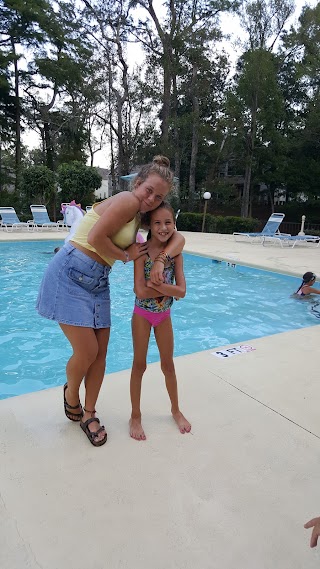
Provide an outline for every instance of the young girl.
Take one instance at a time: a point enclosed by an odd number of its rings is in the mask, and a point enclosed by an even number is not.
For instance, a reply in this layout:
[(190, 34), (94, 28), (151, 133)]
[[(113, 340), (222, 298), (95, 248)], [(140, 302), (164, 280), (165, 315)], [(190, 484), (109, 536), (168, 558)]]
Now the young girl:
[(296, 296), (303, 297), (308, 296), (311, 294), (320, 294), (320, 290), (315, 288), (312, 288), (315, 283), (316, 279), (316, 275), (312, 272), (309, 271), (304, 274), (302, 278), (303, 279), (301, 284), (297, 291), (295, 293)]
[[(129, 424), (131, 437), (137, 440), (145, 440), (146, 438), (141, 422), (140, 402), (142, 377), (146, 369), (146, 358), (151, 330), (153, 326), (156, 340), (160, 355), (161, 367), (165, 377), (166, 386), (171, 403), (171, 413), (178, 426), (181, 433), (187, 433), (191, 431), (191, 426), (179, 409), (176, 374), (173, 359), (174, 340), (170, 312), (170, 308), (173, 302), (173, 298), (184, 298), (186, 291), (186, 287), (183, 269), (183, 261), (181, 253), (172, 258), (163, 251), (175, 229), (174, 213), (170, 205), (164, 202), (150, 214), (149, 220), (148, 253), (134, 261), (134, 290), (136, 295), (134, 311), (132, 319), (132, 328), (134, 356), (130, 385), (132, 412)], [(156, 285), (150, 281), (150, 272), (155, 261), (161, 261), (164, 266), (164, 283)]]

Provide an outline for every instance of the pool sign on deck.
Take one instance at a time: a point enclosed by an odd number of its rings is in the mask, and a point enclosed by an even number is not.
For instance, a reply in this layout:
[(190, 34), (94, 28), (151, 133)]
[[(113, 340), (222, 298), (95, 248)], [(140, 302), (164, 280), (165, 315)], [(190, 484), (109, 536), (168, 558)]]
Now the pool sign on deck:
[(250, 352), (255, 350), (256, 348), (253, 347), (249, 345), (238, 345), (240, 346), (236, 346), (222, 350), (212, 352), (212, 356), (213, 355), (220, 358), (225, 358), (232, 357), (232, 356)]

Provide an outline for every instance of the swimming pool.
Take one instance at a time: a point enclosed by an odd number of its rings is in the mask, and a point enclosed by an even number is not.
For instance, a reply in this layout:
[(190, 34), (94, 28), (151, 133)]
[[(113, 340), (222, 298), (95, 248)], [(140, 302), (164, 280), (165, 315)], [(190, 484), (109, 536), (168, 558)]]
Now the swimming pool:
[[(175, 331), (175, 355), (182, 355), (299, 328), (320, 324), (311, 309), (311, 303), (289, 298), (301, 282), (296, 278), (223, 262), (214, 262), (207, 258), (185, 254), (184, 258), (187, 287), (187, 297), (173, 305), (173, 320)], [(0, 323), (0, 399), (63, 384), (65, 380), (65, 363), (71, 352), (58, 324), (39, 317), (34, 308), (39, 285), (44, 270), (52, 255), (53, 249), (62, 243), (57, 241), (0, 243), (0, 296), (1, 300)], [(130, 324), (134, 299), (133, 290), (133, 264), (124, 265), (116, 262), (111, 274), (112, 316), (113, 323), (107, 365), (107, 373), (130, 368), (132, 361), (131, 333)], [(159, 360), (156, 345), (152, 338), (147, 361), (152, 362)]]

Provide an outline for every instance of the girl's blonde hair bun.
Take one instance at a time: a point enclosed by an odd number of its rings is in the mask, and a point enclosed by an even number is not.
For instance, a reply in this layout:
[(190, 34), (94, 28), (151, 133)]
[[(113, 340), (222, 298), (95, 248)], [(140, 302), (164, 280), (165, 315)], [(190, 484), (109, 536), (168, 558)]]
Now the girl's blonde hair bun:
[(150, 175), (155, 174), (159, 176), (169, 184), (171, 190), (173, 183), (174, 175), (170, 167), (170, 160), (165, 156), (160, 155), (156, 155), (153, 159), (153, 161), (141, 167), (137, 175), (136, 179), (140, 183), (145, 181)]
[(163, 166), (167, 168), (170, 168), (170, 159), (165, 156), (160, 155), (156, 155), (153, 159), (153, 163), (155, 163), (159, 165), (159, 166)]

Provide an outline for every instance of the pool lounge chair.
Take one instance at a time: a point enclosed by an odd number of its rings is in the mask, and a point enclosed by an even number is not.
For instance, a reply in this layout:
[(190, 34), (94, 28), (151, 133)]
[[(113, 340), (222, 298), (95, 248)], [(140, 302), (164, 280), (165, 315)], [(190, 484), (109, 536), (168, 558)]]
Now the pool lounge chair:
[(33, 225), (28, 222), (21, 222), (18, 217), (14, 208), (12, 207), (0, 207), (1, 223), (1, 228), (8, 232), (12, 232), (15, 230), (22, 230), (33, 231)]
[(304, 244), (313, 243), (317, 247), (319, 247), (320, 241), (320, 236), (303, 235), (305, 236), (298, 235), (294, 236), (282, 234), (278, 234), (280, 235), (268, 236), (264, 237), (263, 245), (268, 243), (279, 242), (281, 247), (286, 246), (293, 248), (296, 244), (300, 243), (306, 243)]
[(52, 222), (49, 217), (46, 206), (42, 205), (34, 205), (34, 204), (30, 206), (30, 208), (33, 216), (33, 220), (29, 222), (33, 224), (35, 229), (42, 231), (44, 229), (51, 229), (62, 230), (64, 225), (63, 220), (56, 222)]
[[(278, 229), (286, 214), (281, 213), (273, 213), (269, 218), (267, 222), (261, 232), (253, 232), (249, 233), (241, 232), (234, 232), (233, 234), (236, 240), (237, 236), (245, 237), (253, 242), (258, 238), (260, 238), (260, 242), (263, 241), (266, 236), (270, 236), (281, 235)], [(282, 234), (283, 235), (287, 234)]]

